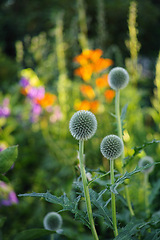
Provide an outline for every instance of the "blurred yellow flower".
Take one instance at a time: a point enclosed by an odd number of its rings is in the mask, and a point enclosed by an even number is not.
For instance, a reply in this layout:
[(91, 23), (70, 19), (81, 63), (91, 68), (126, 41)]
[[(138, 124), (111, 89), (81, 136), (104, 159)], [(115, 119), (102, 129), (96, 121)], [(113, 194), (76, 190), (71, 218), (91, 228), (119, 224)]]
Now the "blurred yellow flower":
[(42, 84), (40, 80), (36, 74), (31, 68), (29, 68), (21, 70), (21, 74), (20, 72), (21, 77), (26, 77), (24, 78), (29, 79), (30, 84), (34, 87), (37, 87), (42, 85)]
[(90, 110), (90, 102), (87, 100), (83, 100), (85, 101), (77, 101), (74, 106), (74, 107), (77, 111), (82, 110)]

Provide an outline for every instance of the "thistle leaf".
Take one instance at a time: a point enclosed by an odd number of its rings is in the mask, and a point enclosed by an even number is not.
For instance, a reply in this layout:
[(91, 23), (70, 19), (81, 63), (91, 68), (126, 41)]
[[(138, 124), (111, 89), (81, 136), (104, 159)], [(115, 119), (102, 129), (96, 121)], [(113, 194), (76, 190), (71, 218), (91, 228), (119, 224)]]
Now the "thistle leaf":
[(130, 179), (132, 175), (136, 174), (137, 173), (142, 172), (143, 170), (148, 168), (152, 166), (160, 163), (160, 162), (155, 162), (151, 164), (148, 164), (143, 167), (136, 166), (136, 168), (131, 172), (126, 172), (122, 177), (118, 178), (114, 184), (112, 185), (111, 185), (110, 189), (113, 193), (118, 194), (117, 189), (117, 188), (120, 184), (124, 183), (126, 179)]
[(90, 223), (89, 225), (88, 219), (86, 213), (85, 213), (78, 209), (78, 203), (80, 199), (80, 197), (77, 197), (75, 200), (71, 201), (64, 192), (64, 194), (62, 196), (58, 197), (55, 196), (49, 193), (50, 192), (44, 193), (38, 193), (32, 192), (34, 193), (22, 194), (17, 195), (20, 197), (38, 197), (43, 198), (47, 201), (51, 203), (57, 204), (61, 205), (63, 209), (60, 211), (69, 211), (75, 215), (75, 219), (76, 219), (80, 220), (83, 224), (90, 228)]
[(125, 168), (128, 164), (129, 163), (133, 160), (135, 156), (139, 154), (144, 148), (148, 146), (156, 143), (160, 143), (160, 140), (154, 140), (156, 139), (152, 140), (151, 142), (145, 142), (142, 146), (136, 147), (133, 148), (134, 152), (132, 156), (128, 157), (125, 158), (125, 162), (124, 166)]

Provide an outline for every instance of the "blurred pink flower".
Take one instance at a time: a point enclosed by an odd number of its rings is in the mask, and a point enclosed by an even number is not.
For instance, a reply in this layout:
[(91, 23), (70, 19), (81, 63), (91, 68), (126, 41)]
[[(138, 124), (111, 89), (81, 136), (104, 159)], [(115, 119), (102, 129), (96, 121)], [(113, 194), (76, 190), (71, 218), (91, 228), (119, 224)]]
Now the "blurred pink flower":
[(0, 181), (0, 206), (4, 205), (5, 206), (11, 206), (12, 204), (16, 204), (18, 203), (18, 199), (15, 193), (10, 185), (5, 183), (6, 182)]

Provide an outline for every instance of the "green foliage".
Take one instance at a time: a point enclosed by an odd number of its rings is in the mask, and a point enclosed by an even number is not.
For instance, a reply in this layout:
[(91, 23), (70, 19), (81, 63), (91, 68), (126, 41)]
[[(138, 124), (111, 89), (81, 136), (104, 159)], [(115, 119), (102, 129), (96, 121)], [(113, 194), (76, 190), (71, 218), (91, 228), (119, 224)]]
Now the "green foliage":
[[(125, 63), (131, 79), (126, 89), (122, 90), (121, 99), (122, 106), (121, 121), (123, 129), (124, 144), (126, 152), (125, 165), (127, 172), (122, 176), (118, 171), (121, 167), (118, 160), (116, 161), (115, 182), (112, 186), (109, 180), (109, 169), (108, 160), (103, 158), (100, 153), (99, 145), (105, 134), (116, 134), (114, 114), (114, 102), (102, 102), (100, 112), (96, 115), (98, 127), (95, 137), (85, 144), (85, 163), (89, 168), (85, 170), (91, 174), (88, 183), (96, 226), (101, 240), (113, 239), (113, 232), (110, 202), (110, 194), (112, 190), (116, 195), (117, 215), (119, 235), (116, 239), (159, 239), (159, 215), (158, 210), (160, 206), (159, 202), (160, 174), (158, 162), (160, 153), (160, 141), (155, 139), (160, 139), (159, 128), (160, 124), (159, 107), (159, 57), (157, 63), (154, 86), (152, 81), (154, 73), (150, 68), (144, 69), (138, 64), (140, 60), (138, 55), (141, 44), (141, 54), (152, 60), (159, 50), (159, 40), (155, 41), (159, 36), (159, 29), (157, 25), (160, 14), (156, 4), (149, 1), (137, 1), (137, 9), (135, 2), (118, 0), (108, 1), (84, 1), (79, 1), (80, 6), (74, 1), (54, 1), (50, 0), (34, 1), (28, 4), (24, 1), (11, 1), (3, 0), (0, 4), (1, 9), (0, 16), (0, 27), (1, 33), (0, 48), (0, 76), (1, 82), (0, 107), (4, 97), (10, 98), (10, 105), (11, 115), (7, 118), (0, 117), (0, 144), (4, 144), (7, 149), (0, 152), (0, 180), (10, 184), (16, 193), (28, 192), (19, 196), (27, 196), (43, 198), (47, 201), (38, 201), (33, 198), (19, 198), (19, 205), (1, 206), (0, 231), (0, 238), (8, 240), (18, 237), (18, 239), (45, 239), (49, 232), (38, 228), (42, 226), (43, 218), (48, 211), (61, 211), (64, 219), (63, 232), (56, 235), (56, 239), (82, 240), (91, 240), (90, 227), (84, 202), (83, 188), (80, 179), (77, 154), (77, 143), (70, 135), (68, 127), (70, 118), (75, 111), (74, 106), (75, 100), (80, 98), (80, 81), (73, 73), (75, 66), (73, 59), (79, 52), (87, 46), (91, 49), (103, 47), (104, 56), (113, 60), (115, 66), (125, 67)], [(57, 103), (63, 113), (63, 121), (50, 122), (50, 113), (46, 111), (41, 116), (38, 122), (30, 122), (31, 107), (27, 98), (21, 95), (19, 83), (21, 70), (28, 67), (32, 68), (39, 78), (42, 85), (49, 91), (57, 95)], [(149, 200), (151, 213), (147, 220), (144, 210), (144, 201), (142, 191), (143, 174), (136, 174), (142, 172), (144, 168), (137, 167), (137, 163), (140, 158), (148, 154), (152, 156), (156, 165), (149, 179), (148, 187), (150, 194)], [(136, 218), (130, 218), (126, 200), (123, 196), (124, 185), (128, 183), (127, 179), (131, 179), (128, 185), (131, 196), (131, 201), (136, 214)], [(130, 29), (128, 45), (131, 57), (127, 60), (128, 54), (124, 41), (128, 38), (127, 21), (130, 6), (130, 16), (129, 25)], [(97, 89), (97, 100), (101, 101), (102, 89)], [(20, 146), (19, 151), (19, 161), (15, 161), (17, 156), (17, 142)], [(93, 86), (94, 79), (84, 83)], [(1, 193), (0, 199), (4, 199), (7, 195)], [(50, 190), (54, 195), (49, 192), (45, 193), (46, 189)], [(14, 162), (16, 167), (10, 169)], [(137, 85), (133, 85), (134, 79)], [(73, 216), (77, 221), (73, 221)]]
[(54, 231), (51, 231), (43, 229), (28, 229), (30, 230), (26, 230), (16, 235), (17, 236), (13, 239), (16, 240), (32, 240), (39, 239), (41, 237), (49, 235), (54, 233)]
[(14, 146), (10, 147), (0, 152), (0, 173), (5, 173), (11, 168), (15, 161), (17, 157), (18, 153), (18, 146)]

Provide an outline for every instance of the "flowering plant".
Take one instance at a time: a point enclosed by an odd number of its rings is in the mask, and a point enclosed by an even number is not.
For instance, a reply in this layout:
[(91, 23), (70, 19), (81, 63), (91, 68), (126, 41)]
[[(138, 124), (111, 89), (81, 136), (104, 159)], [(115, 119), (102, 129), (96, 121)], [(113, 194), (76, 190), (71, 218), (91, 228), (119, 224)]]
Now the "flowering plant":
[(115, 95), (114, 91), (109, 88), (108, 79), (108, 74), (106, 73), (106, 69), (108, 69), (112, 64), (113, 66), (113, 61), (110, 59), (105, 58), (101, 57), (103, 53), (104, 52), (100, 49), (91, 50), (93, 49), (88, 49), (86, 50), (85, 50), (79, 55), (74, 58), (74, 62), (78, 63), (81, 67), (76, 68), (74, 72), (75, 75), (81, 77), (85, 84), (84, 83), (80, 85), (80, 91), (82, 95), (85, 99), (81, 101), (81, 100), (77, 99), (74, 106), (76, 110), (89, 110), (95, 113), (96, 113), (102, 110), (101, 105), (104, 101), (103, 96), (107, 102), (111, 102)]

